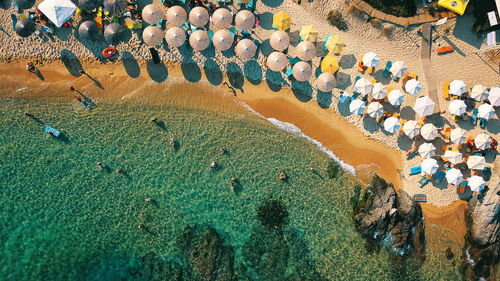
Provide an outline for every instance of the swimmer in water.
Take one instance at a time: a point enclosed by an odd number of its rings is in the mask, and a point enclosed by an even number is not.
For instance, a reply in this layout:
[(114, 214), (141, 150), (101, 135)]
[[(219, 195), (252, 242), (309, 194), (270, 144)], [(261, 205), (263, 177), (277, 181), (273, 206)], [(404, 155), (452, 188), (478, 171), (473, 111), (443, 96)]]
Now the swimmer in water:
[(287, 176), (284, 171), (282, 171), (279, 176), (279, 178), (283, 181), (285, 181), (287, 178)]
[(218, 166), (216, 162), (214, 161), (213, 161), (210, 166), (211, 168), (216, 169), (217, 169)]
[(170, 142), (169, 143), (170, 147), (174, 147), (175, 145), (175, 140), (172, 134), (170, 136)]

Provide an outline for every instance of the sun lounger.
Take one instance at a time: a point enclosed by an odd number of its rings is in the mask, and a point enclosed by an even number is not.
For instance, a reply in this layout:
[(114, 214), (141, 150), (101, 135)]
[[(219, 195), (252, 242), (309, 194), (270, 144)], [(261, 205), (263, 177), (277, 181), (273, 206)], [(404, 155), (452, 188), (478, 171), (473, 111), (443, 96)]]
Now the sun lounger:
[(447, 99), (449, 98), (449, 84), (451, 84), (447, 81), (445, 81), (444, 84), (444, 98)]
[(235, 27), (231, 27), (230, 26), (229, 31), (233, 38), (234, 41), (235, 37)]
[(473, 113), (471, 117), (471, 121), (474, 126), (475, 126), (477, 122), (478, 110), (477, 108), (474, 108)]
[(421, 188), (426, 185), (429, 181), (429, 178), (426, 176), (427, 177), (423, 177), (419, 182)]
[(465, 189), (467, 185), (468, 181), (465, 181), (461, 182), (458, 186), (460, 195), (461, 193), (462, 195), (465, 191)]
[(44, 26), (39, 27), (41, 28), (41, 31), (48, 33), (53, 33), (53, 31), (50, 27)]
[(437, 54), (442, 54), (453, 51), (453, 46), (445, 46), (443, 47), (437, 48), (436, 50)]
[(441, 183), (441, 182), (445, 175), (445, 172), (443, 171), (437, 171), (434, 177), (434, 183), (437, 184)]
[(326, 43), (331, 35), (332, 34), (328, 34), (326, 38), (322, 48), (324, 49), (322, 50), (327, 50)]
[(353, 93), (353, 94), (350, 100), (352, 101), (356, 99), (357, 99), (357, 98), (359, 95), (359, 93)]
[[(17, 18), (15, 14), (11, 14), (11, 16), (13, 24), (13, 29), (15, 32), (16, 28), (15, 27), (17, 23)], [(15, 3), (14, 1), (13, 3)]]
[(370, 68), (372, 67), (368, 68), (367, 69), (367, 73), (371, 74), (372, 72), (373, 74), (373, 69), (375, 68)]
[(418, 150), (416, 151), (414, 151), (408, 154), (407, 159), (407, 160), (411, 159), (417, 155), (418, 154)]
[(285, 74), (286, 74), (287, 78), (290, 78), (292, 76), (293, 72), (293, 68), (289, 68), (291, 69), (287, 70)]
[(212, 42), (213, 36), (213, 30), (208, 30), (207, 32), (209, 36), (211, 42)]
[(410, 173), (410, 175), (414, 175), (419, 174), (423, 171), (422, 170), (421, 166), (415, 166), (417, 167), (412, 167)]
[(103, 31), (103, 28), (102, 17), (97, 16), (95, 19), (97, 27), (98, 27), (98, 31), (99, 35), (102, 35)]
[(400, 114), (396, 112), (396, 114), (395, 112), (392, 116), (396, 118), (399, 118)]
[(445, 140), (448, 141), (450, 140), (450, 137), (451, 127), (447, 127), (444, 131), (445, 136)]
[(426, 202), (426, 195), (424, 194), (415, 194), (413, 197), (413, 201), (418, 202)]
[(45, 129), (45, 133), (46, 132), (55, 137), (59, 137), (60, 133), (60, 131), (50, 126), (46, 125)]
[(403, 85), (404, 86), (408, 80), (409, 76), (409, 75), (408, 71), (403, 77), (402, 83)]
[(411, 76), (412, 79), (417, 79), (416, 73), (412, 73)]
[(349, 98), (349, 94), (348, 93), (344, 91), (344, 92), (341, 93), (339, 97), (339, 101), (342, 103), (343, 103)]
[(372, 78), (371, 82), (374, 84), (377, 82), (375, 78)]
[(361, 77), (359, 75), (355, 77), (355, 80), (353, 84), (355, 84)]
[(452, 151), (458, 151), (458, 148), (456, 146), (450, 145), (445, 145), (447, 146), (442, 146), (442, 150), (445, 151), (449, 150)]
[(391, 61), (387, 61), (386, 66), (383, 73), (383, 75), (386, 79), (388, 77), (390, 73), (390, 69), (392, 65), (392, 62)]
[(297, 58), (293, 57), (289, 57), (289, 61), (291, 65), (292, 66), (293, 66), (297, 63), (301, 61)]
[(480, 118), (479, 121), (480, 128), (485, 129), (486, 123), (486, 119), (482, 118)]

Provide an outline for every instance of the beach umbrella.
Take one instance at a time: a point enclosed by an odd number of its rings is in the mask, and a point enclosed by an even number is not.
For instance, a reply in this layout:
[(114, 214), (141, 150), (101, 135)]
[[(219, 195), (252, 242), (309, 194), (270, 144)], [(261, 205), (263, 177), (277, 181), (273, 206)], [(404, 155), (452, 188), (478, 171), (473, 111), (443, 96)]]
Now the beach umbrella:
[(466, 92), (466, 84), (461, 80), (454, 80), (450, 83), (449, 90), (452, 95), (459, 96)]
[(454, 185), (455, 185), (459, 184), (462, 180), (463, 176), (460, 170), (456, 169), (457, 168), (452, 168), (446, 172), (446, 178), (448, 183)]
[(364, 66), (371, 68), (376, 67), (380, 61), (380, 60), (377, 54), (371, 51), (364, 54), (363, 57), (362, 61)]
[(164, 37), (164, 34), (162, 30), (158, 27), (154, 25), (153, 26), (149, 26), (145, 28), (142, 35), (143, 41), (147, 44), (151, 46), (155, 46), (159, 45), (162, 41)]
[(472, 98), (477, 101), (482, 101), (487, 99), (489, 91), (488, 90), (485, 86), (481, 85), (475, 85), (472, 89), (470, 93), (471, 98)]
[(72, 17), (75, 12), (77, 8), (70, 0), (45, 0), (38, 5), (38, 10), (42, 12), (56, 27), (60, 27)]
[(472, 155), (471, 157), (470, 155), (467, 161), (467, 166), (469, 169), (476, 170), (483, 170), (486, 164), (485, 158), (482, 156)]
[(377, 100), (381, 100), (385, 98), (387, 94), (387, 86), (384, 86), (382, 83), (378, 82), (373, 85), (373, 86), (371, 94), (374, 99)]
[(394, 76), (399, 78), (404, 76), (407, 72), (407, 68), (408, 69), (404, 62), (400, 61), (397, 61), (393, 63), (390, 69), (391, 74)]
[(250, 59), (255, 56), (256, 50), (257, 48), (255, 44), (252, 40), (248, 39), (244, 39), (239, 41), (235, 48), (235, 52), (237, 56), (244, 60), (246, 60)]
[(479, 176), (476, 175), (469, 178), (468, 181), (467, 185), (471, 188), (471, 191), (475, 192), (479, 192), (483, 190), (485, 186), (485, 182), (483, 178)]
[(126, 0), (104, 0), (104, 9), (109, 12), (112, 16), (119, 17), (121, 17), (123, 13), (127, 10), (127, 5), (128, 5)]
[(488, 96), (488, 100), (492, 106), (500, 106), (500, 87), (492, 87), (490, 91)]
[(333, 74), (334, 74), (338, 71), (339, 67), (338, 59), (335, 57), (328, 55), (324, 57), (321, 62), (321, 71), (323, 72), (327, 72)]
[(489, 148), (491, 143), (491, 139), (490, 136), (485, 133), (482, 133), (480, 134), (474, 138), (474, 143), (477, 149), (481, 150), (485, 150)]
[(109, 44), (116, 45), (121, 41), (125, 40), (126, 32), (125, 27), (116, 23), (112, 23), (108, 25), (107, 25), (104, 30), (104, 37), (105, 39)]
[(253, 13), (251, 11), (247, 10), (242, 10), (237, 13), (237, 14), (235, 18), (235, 24), (239, 29), (244, 30), (249, 30), (253, 28), (255, 24), (255, 17)]
[(417, 122), (413, 120), (410, 120), (406, 122), (405, 123), (403, 126), (403, 130), (404, 132), (409, 138), (413, 138), (417, 136), (420, 132), (420, 126)]
[(478, 110), (478, 117), (487, 120), (492, 119), (495, 112), (495, 111), (492, 105), (485, 103), (481, 105)]
[(459, 116), (465, 113), (467, 107), (464, 101), (462, 100), (457, 99), (455, 100), (454, 100), (449, 104), (448, 109), (450, 113), (450, 114)]
[(428, 159), (423, 160), (421, 164), (422, 172), (428, 175), (432, 175), (436, 173), (439, 167), (439, 166), (436, 160), (432, 158), (426, 158)]
[(215, 48), (221, 51), (224, 51), (229, 49), (232, 45), (234, 41), (232, 36), (230, 32), (226, 29), (221, 29), (223, 30), (219, 30), (214, 33), (212, 41)]
[(167, 20), (167, 24), (170, 24), (174, 26), (180, 26), (184, 24), (187, 18), (187, 14), (185, 10), (180, 6), (173, 6), (167, 10), (166, 16)]
[(78, 3), (78, 7), (83, 10), (87, 11), (91, 11), (100, 7), (101, 5), (102, 7), (103, 1), (101, 0), (79, 0)]
[(281, 11), (280, 12), (274, 15), (273, 16), (273, 26), (278, 29), (282, 31), (286, 30), (290, 28), (291, 20), (290, 16), (285, 13), (286, 12)]
[(306, 25), (302, 27), (300, 32), (299, 35), (302, 40), (306, 41), (313, 42), (313, 43), (317, 41), (318, 31), (313, 25)]
[(331, 73), (327, 72), (322, 72), (324, 73), (320, 74), (316, 80), (317, 86), (320, 91), (325, 92), (331, 92), (336, 85), (336, 80), (334, 76)]
[(186, 39), (186, 35), (183, 29), (179, 27), (175, 26), (168, 29), (165, 35), (165, 38), (169, 46), (177, 48), (181, 46), (185, 43)]
[(390, 91), (388, 95), (388, 100), (391, 105), (395, 106), (399, 106), (402, 104), (404, 97), (403, 93), (399, 90), (397, 89)]
[(228, 28), (231, 26), (232, 22), (232, 15), (230, 11), (228, 9), (224, 8), (219, 8), (213, 13), (212, 18), (212, 22), (216, 27), (221, 28)]
[(277, 71), (275, 72), (281, 71), (285, 68), (288, 62), (286, 55), (280, 52), (275, 51), (270, 54), (267, 59), (267, 66), (273, 71)]
[(355, 99), (350, 103), (349, 107), (351, 114), (356, 114), (360, 115), (364, 113), (365, 109), (365, 103), (359, 99)]
[(377, 118), (383, 115), (384, 113), (382, 104), (378, 102), (372, 102), (368, 105), (367, 109), (367, 113), (370, 117), (375, 118)]
[(204, 50), (208, 47), (210, 43), (210, 39), (207, 32), (199, 29), (194, 31), (189, 38), (189, 42), (192, 48), (199, 51)]
[(325, 43), (325, 47), (327, 48), (330, 53), (340, 53), (342, 50), (344, 46), (344, 43), (342, 39), (339, 35), (329, 35), (328, 38)]
[(430, 123), (424, 124), (421, 129), (421, 134), (423, 138), (427, 140), (431, 140), (435, 139), (438, 133), (437, 129), (433, 124)]
[(450, 132), (450, 141), (453, 143), (458, 145), (463, 143), (465, 142), (467, 138), (466, 133), (468, 133), (464, 130), (458, 127), (457, 127)]
[(278, 51), (282, 51), (288, 47), (290, 42), (290, 38), (288, 34), (283, 31), (279, 30), (270, 35), (270, 44), (272, 48)]
[(424, 143), (419, 146), (418, 153), (424, 158), (429, 158), (434, 156), (435, 155), (436, 147), (431, 143)]
[(362, 77), (356, 81), (352, 89), (355, 92), (359, 93), (363, 97), (372, 92), (373, 84), (372, 82), (363, 77)]
[(312, 42), (308, 41), (301, 41), (296, 47), (297, 55), (299, 59), (305, 61), (309, 61), (313, 59), (316, 55), (316, 48)]
[(393, 134), (398, 131), (401, 125), (401, 123), (399, 119), (395, 117), (391, 116), (384, 121), (384, 130), (392, 134)]
[(208, 23), (209, 19), (209, 15), (208, 10), (201, 6), (196, 6), (190, 11), (189, 16), (189, 22), (196, 27), (200, 27), (204, 26)]
[(421, 82), (415, 79), (410, 79), (405, 85), (405, 91), (410, 94), (412, 95), (416, 95), (420, 93), (421, 89)]
[(163, 12), (159, 6), (153, 4), (149, 4), (144, 7), (142, 11), (142, 16), (143, 20), (149, 24), (154, 25), (156, 25), (163, 17)]
[(455, 164), (461, 163), (463, 161), (462, 157), (462, 153), (461, 153), (457, 151), (450, 150), (446, 150), (444, 154), (444, 158), (446, 158), (450, 163)]
[(23, 37), (27, 37), (34, 33), (36, 29), (36, 25), (32, 20), (28, 19), (21, 19), (16, 23), (15, 27), (15, 31), (19, 36)]
[(79, 38), (81, 39), (90, 40), (96, 40), (98, 36), (98, 28), (97, 24), (93, 21), (86, 21), (82, 23), (81, 23), (78, 29)]
[(423, 117), (426, 116), (432, 115), (434, 110), (435, 104), (428, 96), (422, 96), (424, 97), (420, 97), (417, 99), (413, 108), (416, 113)]
[(312, 69), (310, 64), (306, 62), (300, 61), (293, 66), (293, 71), (292, 69), (293, 77), (298, 81), (305, 81), (309, 79), (312, 74)]
[(32, 8), (35, 4), (35, 0), (15, 0), (15, 2), (19, 10), (23, 10)]

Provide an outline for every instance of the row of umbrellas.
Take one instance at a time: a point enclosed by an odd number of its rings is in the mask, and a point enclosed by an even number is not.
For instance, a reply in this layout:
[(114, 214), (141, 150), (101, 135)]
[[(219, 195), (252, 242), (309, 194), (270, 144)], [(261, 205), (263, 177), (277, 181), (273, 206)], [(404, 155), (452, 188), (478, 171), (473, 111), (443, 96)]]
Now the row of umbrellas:
[[(439, 168), (439, 166), (436, 160), (431, 158), (423, 160), (421, 164), (422, 172), (423, 174), (432, 175), (436, 173)], [(454, 185), (461, 183), (463, 179), (463, 175), (459, 169), (453, 168), (446, 171), (446, 175), (445, 176), (448, 183)], [(467, 185), (471, 188), (472, 191), (478, 192), (482, 190), (485, 186), (485, 182), (483, 178), (479, 176), (473, 176), (468, 179)], [(482, 162), (483, 169), (484, 167), (484, 157), (480, 156), (470, 156), (467, 163), (469, 167), (469, 162), (474, 163)]]
[[(362, 77), (357, 80), (353, 86), (352, 90), (358, 93), (364, 97), (370, 93), (375, 100), (384, 99), (387, 94), (388, 87), (379, 82), (374, 84), (366, 78)], [(405, 88), (406, 92), (413, 95), (417, 95), (421, 90), (421, 85), (419, 81), (415, 79), (411, 79), (406, 83)], [(399, 96), (403, 95), (400, 90), (394, 90), (390, 92), (394, 91), (392, 101), (393, 99), (392, 105), (397, 106), (401, 105), (402, 101)]]
[[(494, 106), (500, 106), (500, 87), (494, 87), (490, 90), (482, 85), (474, 85), (470, 93), (470, 97), (479, 102), (487, 100)], [(449, 86), (449, 90), (450, 94), (456, 96), (460, 96), (466, 92), (467, 88), (465, 83), (461, 80), (453, 80)]]

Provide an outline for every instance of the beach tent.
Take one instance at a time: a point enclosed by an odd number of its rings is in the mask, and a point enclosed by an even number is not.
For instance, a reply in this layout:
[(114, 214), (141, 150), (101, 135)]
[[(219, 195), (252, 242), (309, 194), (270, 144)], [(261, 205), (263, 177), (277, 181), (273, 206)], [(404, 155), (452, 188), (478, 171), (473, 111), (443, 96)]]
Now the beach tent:
[(267, 66), (273, 71), (277, 71), (275, 72), (281, 71), (285, 68), (288, 62), (286, 55), (280, 52), (275, 51), (270, 54), (267, 59)]
[(351, 114), (356, 114), (361, 115), (364, 113), (365, 109), (365, 103), (362, 101), (358, 99), (356, 99), (352, 101), (349, 106), (349, 111), (350, 109)]
[(98, 37), (98, 27), (95, 21), (86, 21), (82, 23), (81, 23), (78, 30), (79, 37), (80, 39), (89, 40), (96, 40)]
[(72, 17), (75, 12), (77, 7), (69, 0), (45, 0), (39, 4), (38, 8), (56, 27), (60, 27), (67, 21)]
[(321, 71), (324, 72), (328, 72), (332, 74), (334, 74), (338, 71), (339, 67), (338, 59), (335, 57), (328, 55), (326, 56), (325, 56), (321, 62)]
[(454, 100), (449, 104), (448, 109), (450, 114), (459, 116), (465, 113), (466, 111), (466, 105), (464, 101), (462, 100), (457, 99), (455, 100)]
[(384, 130), (392, 134), (393, 134), (398, 131), (401, 125), (401, 123), (399, 119), (395, 117), (391, 116), (384, 121)]
[(379, 82), (378, 82), (374, 84), (372, 89), (371, 96), (376, 100), (383, 100), (386, 96), (388, 87)]
[(189, 16), (189, 22), (196, 27), (200, 27), (205, 26), (208, 22), (210, 17), (208, 12), (207, 9), (201, 6), (196, 6), (190, 11)]
[(327, 72), (322, 72), (318, 77), (316, 81), (317, 86), (320, 91), (325, 92), (331, 92), (336, 85), (336, 80), (334, 76), (331, 73)]
[(104, 3), (104, 10), (109, 12), (112, 16), (119, 17), (127, 10), (127, 6), (128, 4), (126, 0), (105, 0)]
[(460, 170), (456, 169), (457, 168), (452, 168), (446, 172), (446, 178), (448, 183), (454, 185), (455, 185), (459, 184), (462, 180), (463, 176)]
[(27, 37), (34, 33), (36, 29), (36, 25), (32, 20), (28, 19), (22, 19), (18, 21), (17, 22), (15, 26), (15, 31), (19, 36), (23, 37)]
[(352, 89), (353, 91), (359, 93), (363, 97), (372, 92), (373, 87), (373, 83), (365, 78), (363, 77), (362, 77), (356, 81)]
[(481, 150), (485, 150), (489, 148), (491, 143), (491, 139), (490, 136), (485, 133), (482, 133), (480, 134), (474, 138), (474, 143), (477, 149)]
[(272, 33), (269, 40), (270, 40), (270, 44), (272, 48), (278, 51), (282, 51), (286, 49), (289, 45), (290, 41), (290, 37), (289, 36), (286, 32), (279, 30)]
[(160, 28), (155, 25), (153, 25), (145, 28), (142, 35), (143, 41), (147, 44), (151, 46), (155, 46), (159, 45), (162, 41), (164, 37), (164, 33), (163, 32)]
[(450, 132), (450, 141), (455, 144), (461, 144), (465, 142), (467, 138), (466, 134), (467, 132), (461, 128), (457, 127)]
[(454, 80), (450, 83), (449, 90), (452, 95), (459, 96), (466, 92), (466, 84), (461, 80)]
[(252, 40), (248, 39), (244, 39), (239, 41), (235, 48), (235, 52), (237, 56), (243, 60), (247, 60), (250, 59), (255, 56), (256, 50), (257, 48), (255, 44)]
[(403, 126), (403, 130), (406, 135), (410, 138), (413, 138), (420, 134), (420, 126), (417, 122), (413, 120), (410, 120), (406, 122), (405, 123)]
[(364, 54), (363, 57), (362, 61), (364, 66), (371, 68), (376, 67), (380, 61), (380, 60), (377, 54), (371, 51)]
[(104, 33), (104, 37), (105, 39), (109, 44), (116, 45), (121, 41), (125, 40), (126, 35), (126, 31), (124, 26), (115, 23), (111, 23), (105, 27)]
[(405, 91), (410, 94), (412, 95), (416, 95), (420, 93), (421, 89), (421, 82), (415, 79), (410, 79), (405, 85)]
[(495, 112), (495, 111), (492, 105), (485, 103), (481, 105), (478, 110), (478, 117), (487, 120), (492, 119)]
[(491, 89), (488, 98), (488, 100), (492, 106), (500, 106), (500, 87), (494, 87), (492, 88)]
[(150, 5), (146, 5), (142, 11), (142, 16), (143, 20), (149, 24), (154, 25), (156, 25), (163, 17), (163, 12), (159, 6), (152, 4), (148, 4)]
[(477, 101), (482, 101), (487, 99), (489, 91), (488, 90), (485, 86), (481, 85), (475, 85), (472, 89), (470, 93), (471, 98), (472, 98)]
[(302, 40), (306, 41), (313, 42), (313, 43), (317, 41), (318, 31), (313, 25), (306, 25), (302, 27), (300, 32), (299, 35)]
[(344, 46), (344, 42), (340, 36), (338, 35), (329, 35), (327, 41), (326, 39), (325, 45), (329, 52), (332, 53), (340, 53), (342, 50)]
[(213, 13), (212, 18), (212, 23), (218, 28), (228, 28), (231, 26), (232, 22), (232, 15), (230, 11), (228, 9), (224, 8), (219, 8)]
[(479, 176), (476, 175), (469, 178), (468, 181), (467, 185), (471, 188), (471, 191), (475, 192), (479, 192), (483, 190), (485, 186), (485, 182), (483, 178)]
[(169, 24), (175, 26), (180, 26), (184, 24), (187, 18), (187, 14), (185, 10), (180, 6), (173, 6), (167, 10), (166, 16), (167, 20), (167, 24)]
[(383, 115), (384, 113), (382, 104), (378, 102), (372, 102), (368, 105), (367, 109), (367, 113), (370, 117), (375, 118), (377, 118)]
[(103, 1), (101, 0), (79, 0), (78, 3), (78, 7), (83, 10), (87, 11), (91, 11), (100, 7), (103, 3)]
[(402, 77), (407, 73), (407, 69), (408, 69), (404, 62), (400, 61), (397, 61), (393, 63), (390, 69), (391, 74), (395, 77), (399, 77), (398, 78)]
[(23, 10), (32, 8), (35, 4), (35, 0), (15, 0), (15, 3), (19, 9), (19, 10)]
[(439, 0), (438, 3), (438, 5), (454, 12), (460, 15), (463, 15), (468, 4), (469, 0)]
[(424, 97), (420, 97), (417, 99), (413, 108), (416, 113), (423, 117), (426, 116), (432, 115), (434, 110), (435, 104), (428, 96), (422, 96)]
[(472, 155), (471, 157), (470, 155), (467, 161), (467, 166), (469, 169), (476, 170), (483, 170), (486, 164), (485, 158), (482, 156)]
[(189, 38), (189, 42), (192, 48), (199, 51), (204, 50), (208, 47), (210, 43), (210, 39), (207, 32), (203, 30), (199, 29), (194, 31)]
[(309, 61), (313, 59), (316, 55), (316, 48), (314, 44), (308, 41), (302, 41), (296, 46), (296, 50), (298, 58), (301, 60), (305, 61)]
[(402, 104), (404, 97), (403, 93), (399, 90), (397, 89), (390, 91), (388, 95), (388, 100), (391, 105), (395, 106), (399, 106)]
[(312, 74), (312, 69), (310, 64), (306, 62), (302, 61), (300, 61), (293, 66), (293, 71), (292, 69), (293, 77), (298, 81), (305, 81), (309, 79)]
[(181, 46), (185, 43), (186, 39), (186, 35), (184, 31), (179, 27), (175, 26), (168, 29), (165, 35), (165, 38), (169, 46), (177, 48)]
[(212, 41), (215, 48), (221, 51), (224, 51), (229, 49), (232, 45), (234, 41), (232, 36), (230, 32), (226, 29), (221, 29), (223, 30), (219, 30), (214, 33)]
[(286, 12), (281, 11), (280, 12), (274, 15), (273, 18), (273, 26), (278, 29), (282, 31), (286, 30), (290, 28), (291, 20), (290, 16), (285, 13)]
[(463, 159), (462, 158), (462, 153), (461, 153), (457, 151), (450, 150), (446, 150), (444, 154), (444, 158), (446, 158), (450, 163), (455, 164), (461, 163)]
[(423, 160), (421, 164), (422, 172), (428, 175), (432, 175), (436, 173), (439, 167), (439, 166), (436, 160), (432, 158), (428, 158), (424, 160)]
[(255, 24), (255, 17), (253, 13), (248, 10), (242, 10), (237, 13), (237, 14), (235, 18), (235, 26), (242, 30), (249, 30), (253, 28)]
[(431, 143), (424, 143), (420, 145), (418, 151), (419, 155), (420, 155), (424, 158), (429, 158), (434, 156), (435, 154), (436, 149), (434, 145)]
[(438, 133), (437, 129), (433, 124), (430, 123), (424, 124), (421, 129), (421, 134), (424, 139), (428, 140), (432, 140), (436, 138)]

